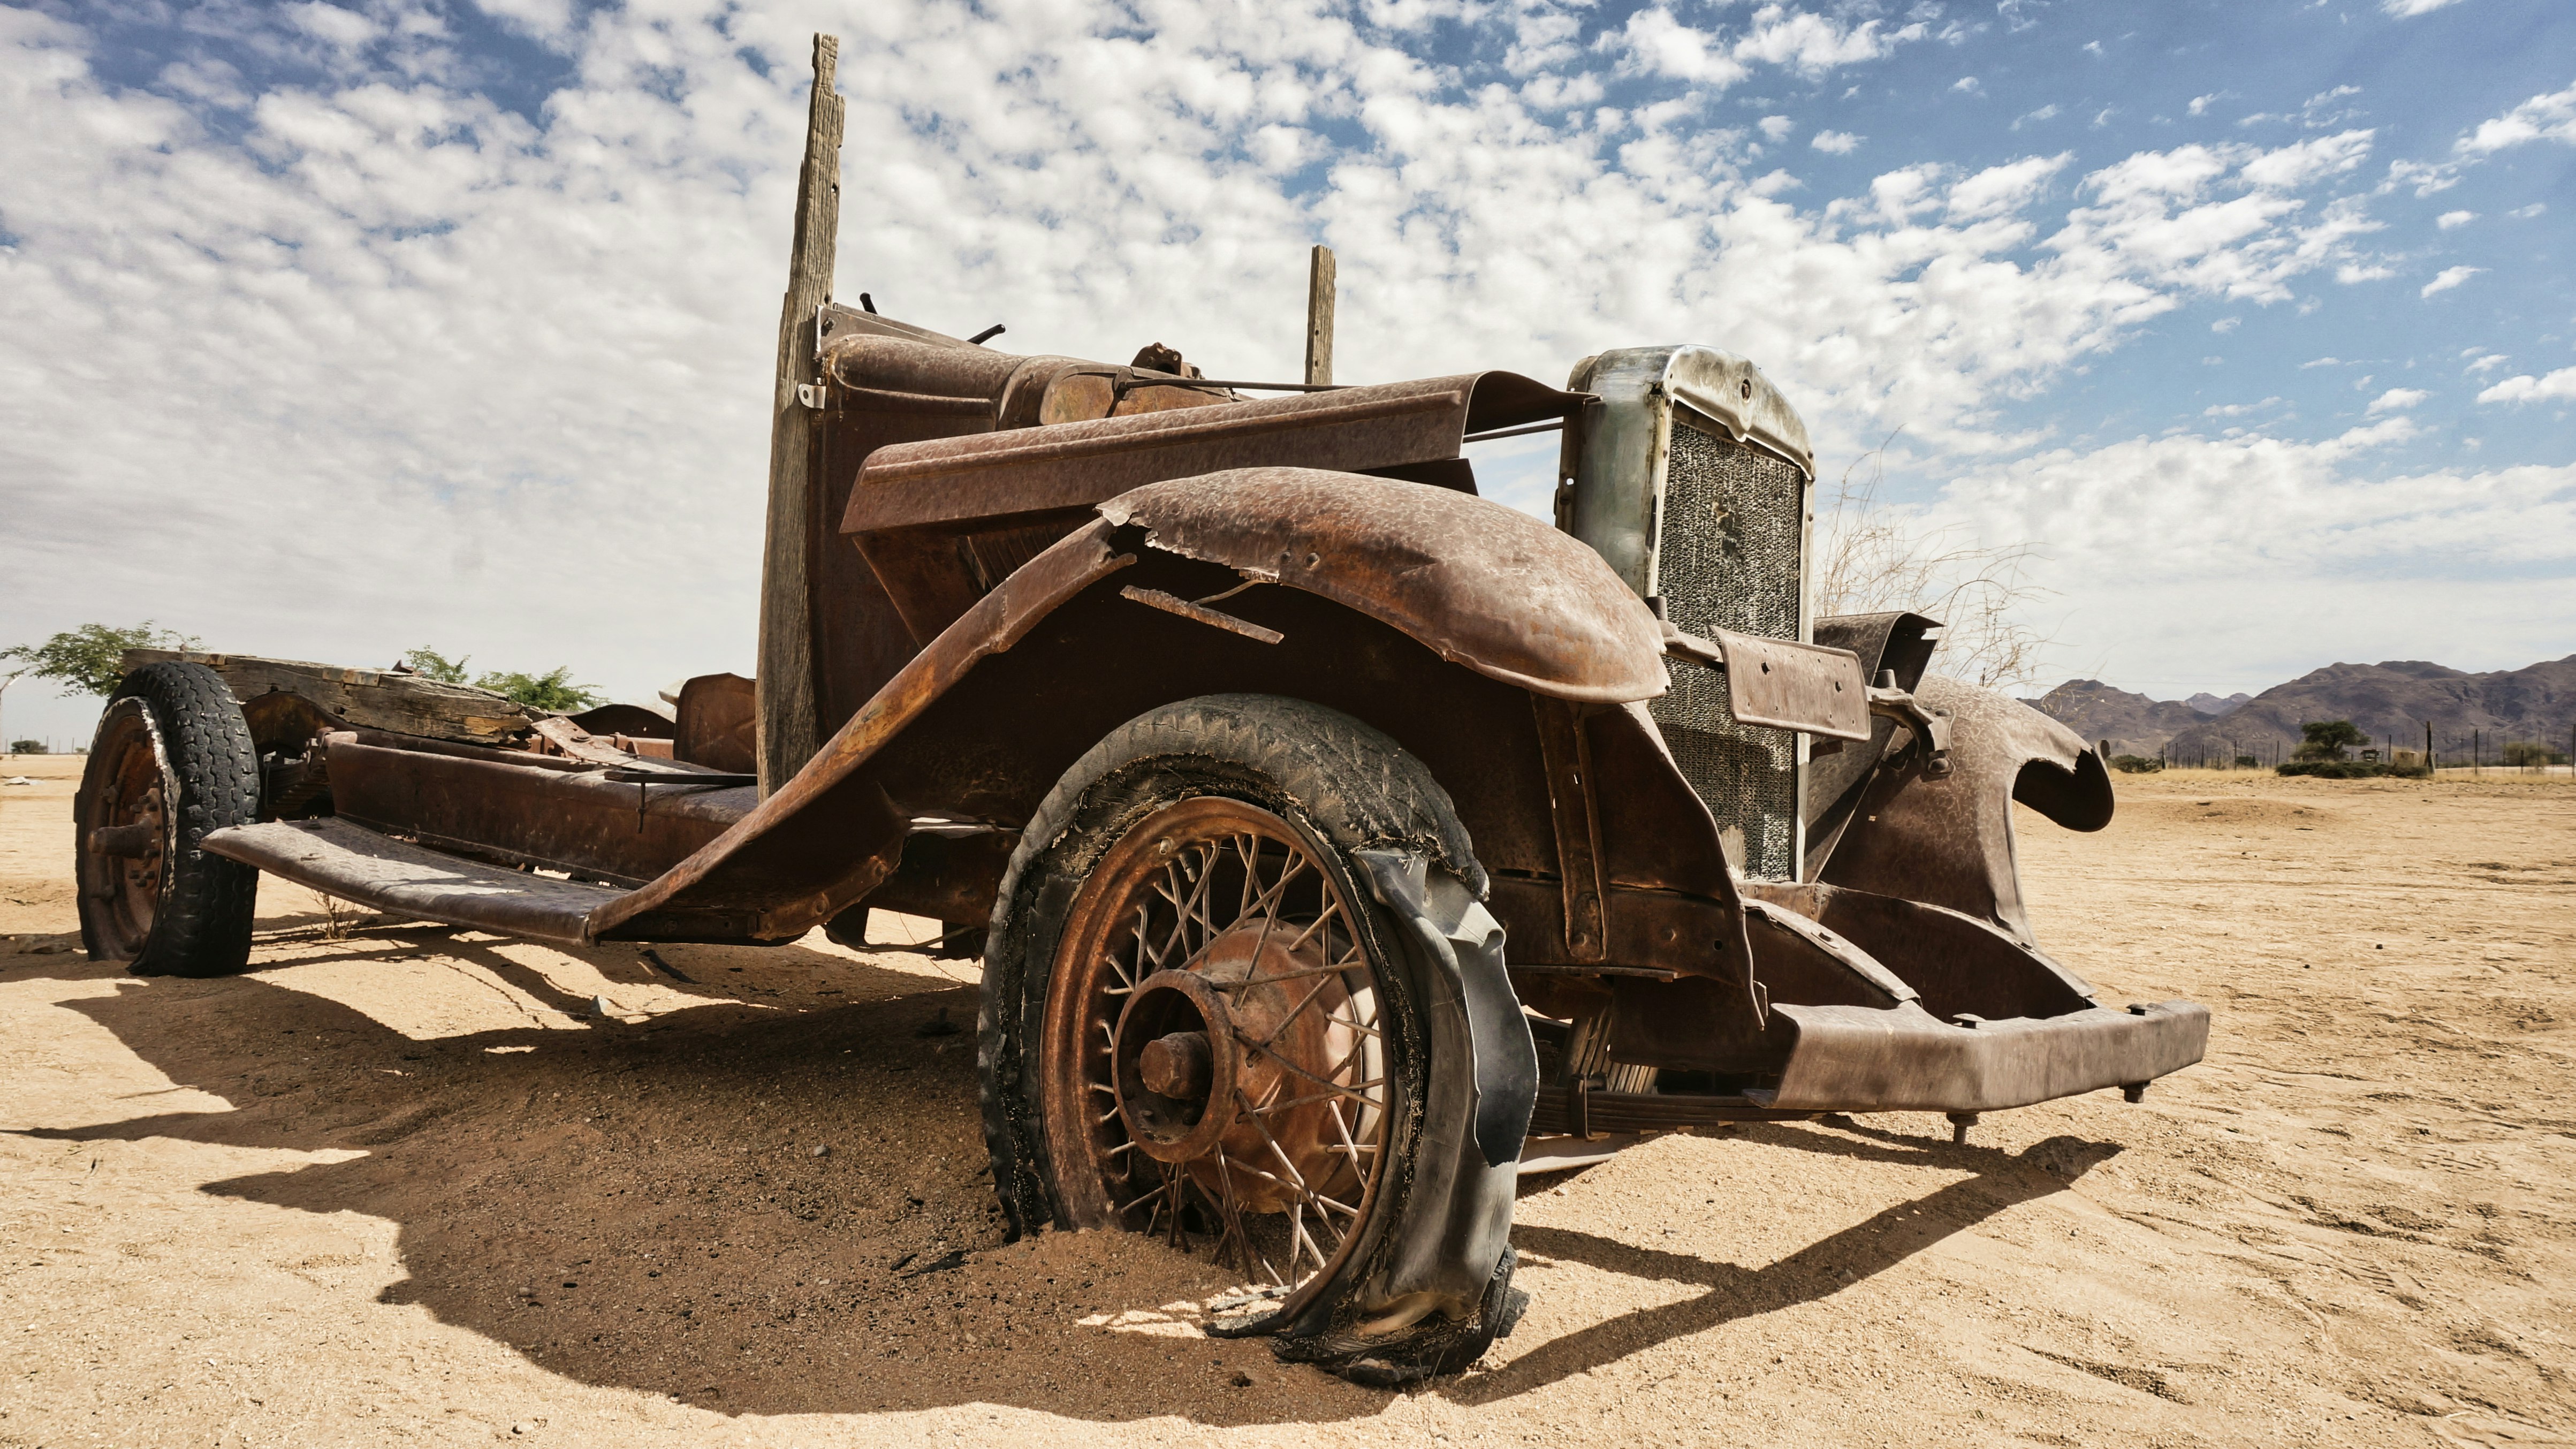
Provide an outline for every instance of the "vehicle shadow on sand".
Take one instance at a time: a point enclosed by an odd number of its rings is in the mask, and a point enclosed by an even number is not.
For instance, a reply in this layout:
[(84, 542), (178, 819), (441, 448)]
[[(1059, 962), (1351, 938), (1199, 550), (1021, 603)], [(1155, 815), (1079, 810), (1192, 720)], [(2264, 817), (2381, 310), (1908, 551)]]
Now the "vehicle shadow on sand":
[(1516, 1223), (1512, 1237), (1524, 1260), (1573, 1261), (1605, 1272), (1702, 1287), (1697, 1297), (1621, 1316), (1554, 1339), (1458, 1385), (1452, 1396), (1468, 1404), (1488, 1403), (1534, 1390), (1647, 1347), (1747, 1318), (1830, 1297), (2008, 1208), (2061, 1191), (2074, 1179), (2122, 1149), (2070, 1136), (2052, 1137), (2019, 1153), (1930, 1141), (1838, 1121), (1846, 1136), (1769, 1123), (1735, 1130), (1744, 1138), (1784, 1148), (1910, 1166), (1965, 1168), (1978, 1174), (1880, 1212), (1758, 1269), (1633, 1244), (1576, 1229)]
[[(563, 1010), (564, 1024), (419, 1038), (292, 983), (294, 970), (216, 981), (134, 981), (77, 957), (0, 960), (5, 976), (121, 981), (115, 994), (67, 1000), (176, 1083), (225, 1097), (235, 1108), (23, 1129), (29, 1136), (81, 1140), (164, 1138), (241, 1147), (364, 1154), (201, 1184), (201, 1192), (314, 1213), (360, 1213), (394, 1223), (403, 1277), (378, 1295), (513, 1347), (564, 1377), (746, 1415), (914, 1410), (986, 1403), (1109, 1422), (1172, 1415), (1215, 1426), (1369, 1416), (1388, 1396), (1273, 1361), (1263, 1344), (1198, 1337), (1199, 1306), (1231, 1275), (1127, 1234), (1055, 1234), (1006, 1247), (977, 1122), (971, 987), (790, 948), (689, 957), (691, 973), (751, 961), (741, 987), (805, 1006), (716, 999), (634, 1024), (577, 1019), (589, 1003), (472, 939), (421, 928), (401, 945), (304, 942), (327, 953), (424, 951), (489, 969)], [(1830, 1294), (2000, 1210), (2065, 1186), (2031, 1159), (2067, 1156), (2063, 1140), (2020, 1156), (1876, 1134), (1762, 1126), (1745, 1135), (1792, 1150), (1855, 1154), (1979, 1173), (1757, 1270), (1633, 1246), (1579, 1230), (1521, 1225), (1513, 1234), (1523, 1253), (1706, 1286), (1702, 1296), (1580, 1329), (1436, 1391), (1473, 1404), (1514, 1397), (1650, 1344)], [(629, 951), (575, 953), (615, 983), (652, 979)], [(853, 1004), (820, 1004), (793, 983), (800, 971), (827, 972)]]

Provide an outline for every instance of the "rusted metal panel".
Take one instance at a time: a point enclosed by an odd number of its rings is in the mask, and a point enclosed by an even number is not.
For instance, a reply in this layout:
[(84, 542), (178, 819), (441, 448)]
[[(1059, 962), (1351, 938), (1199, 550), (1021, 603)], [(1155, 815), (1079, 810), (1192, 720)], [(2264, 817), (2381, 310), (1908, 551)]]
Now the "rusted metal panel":
[(1607, 884), (1602, 870), (1600, 807), (1578, 706), (1567, 701), (1533, 696), (1542, 761), (1549, 786), (1557, 849), (1563, 911), (1561, 936), (1568, 961), (1595, 964), (1607, 958), (1606, 906)]
[[(327, 737), (326, 754), (336, 814), (382, 832), (416, 837), (439, 845), (634, 886), (649, 880), (714, 839), (751, 809), (755, 792), (741, 785), (649, 785), (611, 780), (605, 770), (578, 760), (454, 745), (432, 750), (399, 736), (352, 730)], [(688, 773), (675, 768), (666, 778), (685, 781)]]
[(1475, 376), (1468, 375), (1102, 420), (883, 449), (870, 458), (842, 521), (843, 532), (858, 534), (971, 521), (983, 523), (1092, 505), (1145, 483), (1215, 472), (1252, 462), (1350, 471), (1455, 457)]
[(1147, 530), (1151, 547), (1229, 567), (1243, 578), (1314, 592), (1384, 620), (1455, 662), (1549, 697), (1618, 704), (1648, 698), (1665, 688), (1660, 628), (1653, 617), (1581, 543), (1499, 504), (1418, 484), (1297, 468), (1242, 469), (1141, 487), (1100, 506), (1104, 520)]
[(1256, 401), (1224, 401), (1183, 411), (1120, 407), (1120, 416), (880, 449), (869, 458), (842, 519), (917, 638), (927, 641), (1035, 549), (1079, 525), (1089, 507), (1142, 484), (1218, 471), (1250, 462), (1397, 475), (1472, 488), (1472, 472), (1458, 455), (1461, 439), (1482, 418), (1562, 417), (1582, 400), (1510, 374), (1470, 374)]
[(756, 701), (754, 681), (735, 674), (725, 673), (693, 677), (685, 682), (678, 696), (674, 757), (682, 761), (735, 773), (756, 768)]

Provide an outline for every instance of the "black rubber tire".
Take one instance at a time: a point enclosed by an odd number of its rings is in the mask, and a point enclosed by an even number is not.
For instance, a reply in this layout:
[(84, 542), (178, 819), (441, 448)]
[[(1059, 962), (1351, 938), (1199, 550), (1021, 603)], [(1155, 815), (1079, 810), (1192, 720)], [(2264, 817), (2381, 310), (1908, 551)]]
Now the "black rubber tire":
[[(201, 843), (213, 830), (256, 822), (260, 806), (257, 751), (238, 701), (220, 675), (200, 663), (172, 661), (146, 665), (127, 674), (109, 700), (110, 717), (125, 700), (139, 706), (162, 750), (164, 798), (177, 802), (165, 819), (161, 889), (148, 931), (128, 966), (134, 974), (205, 978), (238, 974), (248, 967), (259, 872), (250, 866), (209, 854)], [(102, 934), (89, 889), (88, 801), (111, 760), (95, 745), (82, 787), (83, 807), (76, 810), (84, 887), (80, 900), (84, 942), (94, 958), (102, 951)], [(103, 718), (99, 745), (109, 742), (109, 720)]]
[[(1224, 795), (1270, 810), (1321, 847), (1318, 857), (1341, 876), (1343, 899), (1358, 903), (1395, 1024), (1392, 1076), (1404, 1086), (1389, 1138), (1392, 1151), (1364, 1239), (1297, 1316), (1302, 1324), (1355, 1322), (1356, 1306), (1343, 1312), (1398, 1235), (1422, 1124), (1419, 1108), (1431, 1070), (1472, 1070), (1472, 1064), (1431, 1064), (1416, 1003), (1425, 1000), (1416, 962), (1352, 868), (1350, 852), (1377, 847), (1419, 850), (1481, 895), (1487, 882), (1447, 793), (1422, 764), (1385, 734), (1351, 717), (1308, 702), (1263, 695), (1213, 695), (1159, 707), (1121, 726), (1076, 762), (1040, 804), (1006, 868), (988, 937), (978, 1028), (980, 1102), (995, 1184), (1015, 1237), (1065, 1219), (1043, 1128), (1042, 1074), (1028, 1055), (1037, 1040), (1067, 911), (1093, 863), (1145, 815), (1191, 796)], [(1508, 1325), (1510, 1257), (1506, 1252), (1492, 1310), (1443, 1332), (1427, 1324), (1403, 1341), (1356, 1345), (1334, 1333), (1275, 1341), (1279, 1356), (1380, 1384), (1464, 1368)]]

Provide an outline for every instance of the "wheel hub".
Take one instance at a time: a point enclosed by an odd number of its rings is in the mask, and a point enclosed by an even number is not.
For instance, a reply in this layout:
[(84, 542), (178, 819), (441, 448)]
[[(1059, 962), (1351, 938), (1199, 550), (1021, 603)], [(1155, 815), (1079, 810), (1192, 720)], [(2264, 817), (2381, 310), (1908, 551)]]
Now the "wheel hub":
[(1333, 1100), (1350, 1094), (1361, 1038), (1349, 1021), (1349, 993), (1314, 939), (1268, 918), (1254, 918), (1225, 930), (1185, 968), (1158, 972), (1139, 983), (1119, 1021), (1113, 1055), (1119, 1112), (1140, 1152), (1185, 1169), (1215, 1196), (1230, 1193), (1249, 1212), (1281, 1212), (1302, 1198), (1301, 1187), (1328, 1191), (1352, 1176), (1352, 1125)]

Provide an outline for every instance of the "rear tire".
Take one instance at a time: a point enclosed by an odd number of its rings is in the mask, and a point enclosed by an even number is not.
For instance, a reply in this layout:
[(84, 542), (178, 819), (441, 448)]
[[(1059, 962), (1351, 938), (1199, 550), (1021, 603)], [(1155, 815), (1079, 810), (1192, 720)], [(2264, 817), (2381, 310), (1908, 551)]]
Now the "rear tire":
[(1146, 1230), (1180, 1247), (1209, 1246), (1277, 1306), (1253, 1331), (1279, 1331), (1278, 1355), (1382, 1385), (1464, 1368), (1508, 1325), (1510, 1255), (1471, 1271), (1494, 1274), (1493, 1290), (1458, 1319), (1367, 1304), (1369, 1286), (1402, 1238), (1434, 1073), (1473, 1072), (1473, 1062), (1432, 1059), (1422, 968), (1352, 857), (1355, 850), (1408, 848), (1479, 888), (1484, 878), (1445, 790), (1389, 737), (1343, 714), (1289, 698), (1230, 694), (1165, 705), (1121, 727), (1074, 765), (1040, 805), (1007, 867), (991, 926), (978, 1036), (983, 1112), (996, 1185), (1016, 1235), (1047, 1226)]
[(257, 753), (240, 707), (220, 675), (200, 664), (174, 661), (147, 665), (128, 674), (110, 698), (91, 749), (75, 804), (78, 904), (84, 945), (93, 960), (126, 960), (135, 974), (213, 977), (240, 973), (248, 965), (258, 878), (257, 869), (204, 852), (203, 838), (215, 830), (256, 821), (259, 804)]

